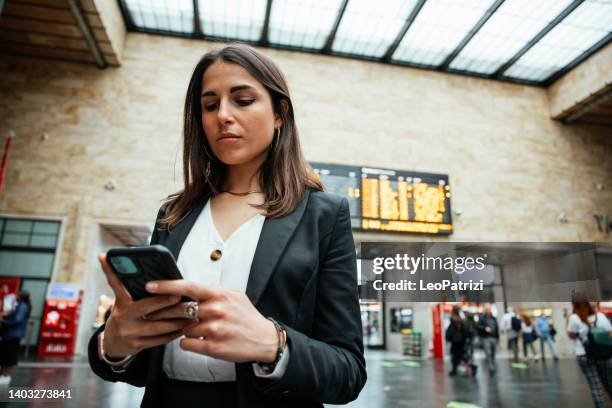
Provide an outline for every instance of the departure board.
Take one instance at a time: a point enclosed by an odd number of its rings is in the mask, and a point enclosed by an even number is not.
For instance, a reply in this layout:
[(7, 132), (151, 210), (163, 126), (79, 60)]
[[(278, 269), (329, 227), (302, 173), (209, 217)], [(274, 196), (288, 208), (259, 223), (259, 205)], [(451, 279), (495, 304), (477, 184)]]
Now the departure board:
[(363, 230), (435, 234), (452, 234), (452, 223), (450, 203), (451, 191), (447, 175), (425, 173), (321, 163), (310, 163), (324, 185), (326, 191), (346, 197), (349, 201), (352, 228)]

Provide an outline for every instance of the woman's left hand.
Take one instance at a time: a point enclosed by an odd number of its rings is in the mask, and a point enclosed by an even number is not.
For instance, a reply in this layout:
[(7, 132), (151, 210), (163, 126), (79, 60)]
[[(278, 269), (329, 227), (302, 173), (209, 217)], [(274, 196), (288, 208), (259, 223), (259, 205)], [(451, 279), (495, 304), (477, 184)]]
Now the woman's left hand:
[[(148, 282), (145, 288), (151, 293), (158, 294), (188, 296), (198, 303), (198, 320), (182, 329), (185, 336), (179, 343), (182, 349), (233, 362), (245, 362), (254, 361), (270, 363), (276, 359), (278, 339), (274, 324), (258, 312), (245, 293), (216, 286), (206, 286), (184, 280), (163, 280)], [(185, 302), (157, 311), (146, 316), (147, 320), (173, 319), (183, 317), (188, 303)]]

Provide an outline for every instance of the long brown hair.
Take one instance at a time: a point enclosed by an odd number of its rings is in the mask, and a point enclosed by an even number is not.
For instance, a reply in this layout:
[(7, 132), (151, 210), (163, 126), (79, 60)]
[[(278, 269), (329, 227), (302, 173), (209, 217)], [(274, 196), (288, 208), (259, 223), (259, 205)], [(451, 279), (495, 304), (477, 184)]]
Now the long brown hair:
[[(183, 138), (183, 164), (184, 188), (168, 197), (163, 204), (167, 214), (160, 221), (160, 226), (170, 229), (192, 210), (198, 202), (209, 198), (221, 192), (227, 171), (227, 166), (215, 157), (205, 135), (201, 120), (201, 104), (200, 97), (204, 72), (215, 62), (219, 60), (236, 64), (244, 68), (267, 89), (271, 97), (274, 112), (279, 115), (283, 123), (278, 137), (275, 135), (266, 159), (260, 168), (259, 175), (265, 199), (263, 204), (255, 207), (265, 210), (267, 217), (272, 218), (285, 216), (294, 210), (302, 199), (305, 189), (310, 188), (319, 191), (324, 191), (322, 185), (304, 158), (301, 150), (293, 107), (284, 75), (271, 59), (249, 46), (235, 43), (207, 52), (197, 64), (190, 79), (185, 100)], [(210, 161), (210, 175), (206, 177), (206, 167)]]
[(583, 321), (588, 324), (588, 317), (596, 313), (595, 309), (591, 303), (587, 301), (577, 300), (572, 300), (573, 313), (574, 313)]

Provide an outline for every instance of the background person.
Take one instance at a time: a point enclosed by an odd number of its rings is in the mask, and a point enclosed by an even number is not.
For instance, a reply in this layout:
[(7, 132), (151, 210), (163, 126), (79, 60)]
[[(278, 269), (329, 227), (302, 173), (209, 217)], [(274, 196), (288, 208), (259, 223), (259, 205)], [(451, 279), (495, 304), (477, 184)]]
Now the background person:
[(487, 366), (491, 375), (494, 375), (496, 371), (496, 362), (495, 357), (497, 345), (499, 337), (499, 331), (497, 319), (492, 314), (491, 306), (488, 303), (485, 307), (485, 311), (480, 317), (477, 328), (479, 337), (480, 337), (482, 346), (485, 353), (486, 361)]
[(465, 359), (465, 348), (469, 334), (468, 334), (466, 326), (460, 315), (460, 307), (454, 306), (451, 313), (450, 323), (446, 331), (445, 336), (446, 341), (452, 345), (450, 351), (451, 357), (452, 369), (448, 374), (452, 376), (456, 375), (458, 366), (462, 361), (467, 362)]
[(536, 330), (530, 317), (526, 315), (522, 315), (522, 325), (521, 329), (522, 335), (523, 345), (524, 361), (527, 362), (529, 357), (529, 350), (531, 350), (534, 360), (538, 361), (540, 356), (536, 353), (534, 344), (537, 338)]
[(574, 340), (574, 351), (579, 365), (588, 382), (591, 392), (592, 400), (597, 408), (609, 407), (608, 402), (612, 393), (612, 359), (600, 360), (591, 359), (587, 354), (584, 345), (588, 338), (589, 326), (595, 326), (612, 332), (612, 326), (606, 316), (600, 312), (596, 312), (594, 308), (589, 302), (579, 301), (572, 301), (573, 312), (567, 321), (567, 334), (570, 339)]
[(538, 335), (540, 339), (540, 345), (542, 360), (545, 361), (545, 349), (544, 344), (547, 344), (552, 356), (554, 361), (558, 361), (558, 357), (555, 350), (552, 339), (550, 319), (546, 316), (541, 314), (536, 321), (535, 327)]
[(22, 291), (18, 294), (16, 307), (7, 315), (3, 317), (0, 333), (2, 338), (0, 342), (0, 385), (9, 385), (11, 381), (11, 370), (17, 365), (20, 348), (20, 341), (26, 334), (27, 328), (27, 324), (31, 311), (30, 293), (26, 291)]
[(502, 330), (506, 333), (507, 337), (507, 344), (508, 350), (512, 352), (514, 362), (518, 362), (518, 357), (519, 347), (518, 343), (522, 324), (521, 320), (517, 316), (512, 307), (508, 307), (507, 312), (504, 316), (502, 320)]
[(469, 312), (466, 312), (466, 317), (464, 321), (466, 329), (468, 335), (466, 344), (465, 349), (465, 360), (468, 366), (469, 371), (469, 375), (474, 376), (476, 375), (478, 366), (474, 364), (474, 353), (475, 345), (477, 337), (477, 324), (473, 314)]

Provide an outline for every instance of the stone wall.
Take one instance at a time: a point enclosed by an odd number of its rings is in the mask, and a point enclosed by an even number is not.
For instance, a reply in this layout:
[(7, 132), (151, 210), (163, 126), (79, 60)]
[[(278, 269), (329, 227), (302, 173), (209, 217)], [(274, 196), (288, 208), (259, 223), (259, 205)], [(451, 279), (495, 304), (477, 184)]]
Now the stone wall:
[[(346, 59), (274, 50), (265, 50), (285, 72), (292, 92), (303, 145), (307, 160), (450, 174), (453, 208), (462, 208), (463, 215), (454, 218), (455, 230), (452, 240), (546, 241), (612, 241), (612, 236), (598, 232), (593, 213), (612, 214), (612, 140), (610, 127), (565, 126), (550, 119), (550, 108), (546, 89)], [(183, 101), (190, 74), (199, 57), (216, 44), (208, 42), (137, 34), (128, 34), (121, 67), (102, 70), (82, 64), (4, 56), (0, 60), (0, 132), (15, 131), (0, 211), (7, 214), (68, 216), (59, 271), (54, 274), (54, 281), (84, 282), (90, 253), (94, 248), (92, 233), (101, 222), (152, 224), (161, 199), (181, 186), (181, 129)], [(109, 179), (117, 180), (117, 188), (110, 192), (103, 187)], [(562, 211), (569, 221), (563, 225), (557, 220)], [(50, 137), (45, 141), (40, 137), (44, 132)]]

